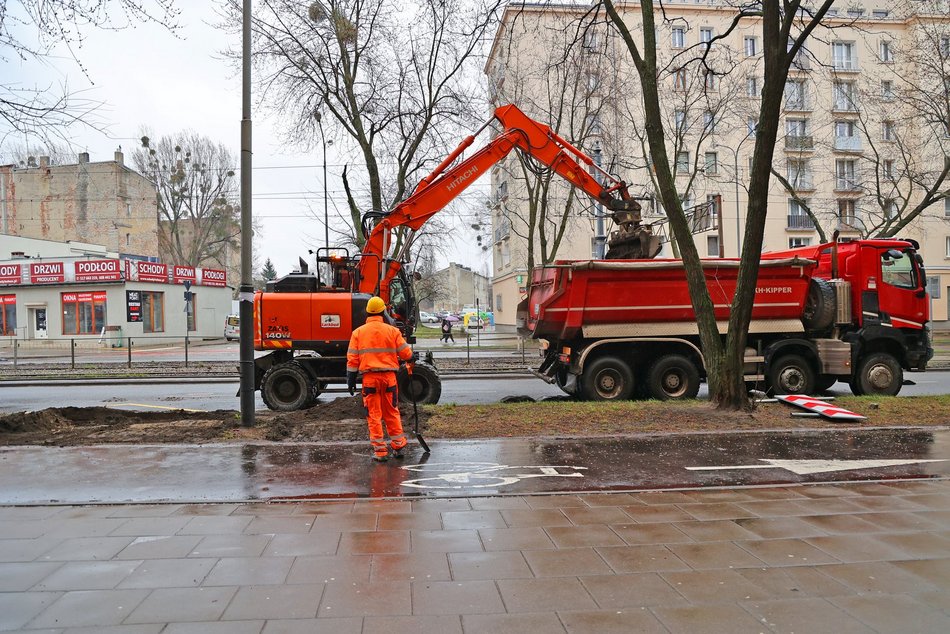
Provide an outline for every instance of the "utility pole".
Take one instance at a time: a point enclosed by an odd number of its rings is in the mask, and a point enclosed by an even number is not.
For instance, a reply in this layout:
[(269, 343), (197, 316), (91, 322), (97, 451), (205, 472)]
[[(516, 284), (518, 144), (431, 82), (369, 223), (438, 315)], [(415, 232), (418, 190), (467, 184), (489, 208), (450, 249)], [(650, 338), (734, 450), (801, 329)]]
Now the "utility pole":
[(241, 427), (253, 427), (255, 423), (255, 409), (253, 327), (252, 240), (252, 161), (251, 82), (251, 30), (252, 0), (243, 0), (242, 51), (242, 108), (241, 131), (241, 182), (240, 187), (241, 209), (241, 278), (239, 292), (240, 335), (239, 339)]

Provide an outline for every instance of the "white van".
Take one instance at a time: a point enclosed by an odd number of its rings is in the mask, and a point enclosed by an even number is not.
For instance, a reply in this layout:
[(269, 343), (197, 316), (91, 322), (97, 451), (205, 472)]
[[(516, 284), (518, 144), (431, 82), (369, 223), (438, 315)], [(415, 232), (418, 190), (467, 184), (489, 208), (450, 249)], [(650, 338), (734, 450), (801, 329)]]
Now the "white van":
[(229, 342), (240, 337), (240, 319), (238, 315), (233, 314), (227, 316), (224, 331), (224, 336)]

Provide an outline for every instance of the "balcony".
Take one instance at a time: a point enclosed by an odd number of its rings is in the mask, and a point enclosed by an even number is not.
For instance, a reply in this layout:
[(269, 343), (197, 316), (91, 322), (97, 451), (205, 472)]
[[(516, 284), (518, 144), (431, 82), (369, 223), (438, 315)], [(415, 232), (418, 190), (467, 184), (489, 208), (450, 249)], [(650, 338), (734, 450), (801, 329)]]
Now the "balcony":
[(836, 136), (834, 139), (833, 149), (837, 151), (856, 152), (860, 152), (863, 150), (861, 137), (856, 136), (846, 137)]
[(800, 98), (787, 98), (784, 103), (784, 110), (794, 112), (811, 112), (812, 108), (806, 99)]
[(788, 179), (790, 185), (797, 191), (806, 191), (815, 189), (811, 174), (803, 173), (796, 176), (789, 176)]
[(834, 58), (832, 62), (832, 67), (835, 72), (860, 72), (858, 61), (856, 58)]
[(798, 135), (789, 135), (785, 137), (785, 149), (792, 151), (809, 151), (814, 149), (814, 140), (812, 136)]
[(787, 215), (787, 229), (792, 230), (814, 230), (815, 226), (811, 217), (802, 214)]
[(847, 177), (837, 177), (835, 184), (835, 191), (848, 192), (856, 192), (861, 190), (860, 186), (854, 176), (849, 176)]

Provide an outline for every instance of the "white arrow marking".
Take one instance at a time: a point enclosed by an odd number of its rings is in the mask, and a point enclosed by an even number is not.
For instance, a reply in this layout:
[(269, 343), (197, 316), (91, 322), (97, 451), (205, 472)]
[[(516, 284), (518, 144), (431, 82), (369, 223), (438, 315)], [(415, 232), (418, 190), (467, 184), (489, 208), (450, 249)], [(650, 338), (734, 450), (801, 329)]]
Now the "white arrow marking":
[(748, 465), (718, 466), (686, 467), (687, 470), (695, 471), (716, 470), (781, 468), (799, 475), (874, 468), (934, 462), (943, 462), (947, 459), (930, 459), (916, 460), (912, 459), (878, 460), (800, 460), (760, 459), (767, 464)]

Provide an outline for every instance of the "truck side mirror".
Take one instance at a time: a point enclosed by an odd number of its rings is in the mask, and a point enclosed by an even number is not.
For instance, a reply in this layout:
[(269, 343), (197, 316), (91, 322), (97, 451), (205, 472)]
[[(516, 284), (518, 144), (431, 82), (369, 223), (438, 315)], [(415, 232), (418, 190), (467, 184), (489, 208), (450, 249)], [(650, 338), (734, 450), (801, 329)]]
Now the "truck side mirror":
[(884, 255), (884, 259), (890, 258), (896, 260), (901, 259), (905, 256), (902, 252), (895, 249), (888, 249)]

